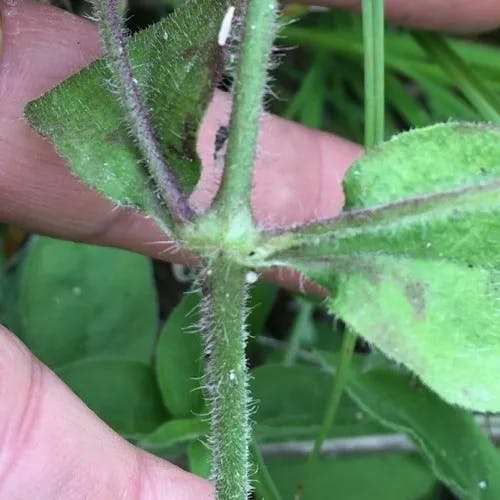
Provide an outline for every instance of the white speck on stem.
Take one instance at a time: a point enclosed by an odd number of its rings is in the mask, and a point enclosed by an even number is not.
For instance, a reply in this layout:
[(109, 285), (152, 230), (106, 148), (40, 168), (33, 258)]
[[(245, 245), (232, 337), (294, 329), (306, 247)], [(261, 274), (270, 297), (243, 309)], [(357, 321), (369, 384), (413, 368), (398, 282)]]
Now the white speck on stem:
[(478, 484), (479, 488), (484, 490), (485, 489), (487, 488), (487, 481), (483, 480), (481, 480)]
[(235, 376), (234, 370), (231, 370), (229, 374), (229, 377), (230, 381), (234, 381), (236, 378), (236, 374)]
[(232, 22), (235, 10), (235, 6), (230, 6), (226, 12), (221, 25), (218, 35), (218, 42), (219, 46), (223, 47), (226, 43), (231, 31), (232, 26)]
[(247, 284), (253, 284), (258, 281), (258, 276), (256, 272), (252, 271), (248, 271), (245, 276), (245, 280)]

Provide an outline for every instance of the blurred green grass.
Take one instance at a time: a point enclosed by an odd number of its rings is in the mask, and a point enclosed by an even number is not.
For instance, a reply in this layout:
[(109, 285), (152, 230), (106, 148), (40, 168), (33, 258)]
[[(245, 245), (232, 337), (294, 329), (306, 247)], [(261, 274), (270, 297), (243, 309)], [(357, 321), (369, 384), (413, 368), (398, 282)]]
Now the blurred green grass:
[[(363, 90), (363, 50), (362, 23), (360, 14), (338, 9), (322, 9), (290, 3), (283, 9), (282, 28), (275, 55), (276, 64), (267, 101), (268, 110), (311, 127), (331, 132), (363, 144), (364, 127)], [(401, 130), (449, 120), (484, 121), (498, 121), (500, 114), (500, 31), (468, 38), (448, 38), (423, 32), (413, 32), (388, 24), (385, 41), (386, 73), (386, 139)], [(167, 15), (185, 0), (128, 0), (128, 25), (134, 31)], [(88, 15), (90, 7), (88, 0), (43, 0), (81, 15)]]

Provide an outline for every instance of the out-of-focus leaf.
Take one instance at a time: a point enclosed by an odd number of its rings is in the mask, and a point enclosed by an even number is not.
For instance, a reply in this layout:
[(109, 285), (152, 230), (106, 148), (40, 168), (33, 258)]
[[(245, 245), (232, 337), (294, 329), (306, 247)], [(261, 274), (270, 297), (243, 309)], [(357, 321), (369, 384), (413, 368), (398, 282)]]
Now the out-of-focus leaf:
[(268, 316), (276, 300), (278, 288), (274, 285), (268, 283), (264, 281), (259, 281), (251, 287), (248, 306), (249, 312), (247, 322), (247, 328), (251, 337), (261, 334)]
[[(312, 472), (303, 494), (300, 500), (320, 500), (334, 498), (341, 500), (372, 500), (376, 499), (391, 500), (428, 500), (438, 497), (431, 495), (435, 485), (435, 480), (427, 469), (416, 457), (394, 454), (388, 454), (380, 456), (336, 457), (321, 458)], [(266, 460), (268, 468), (284, 500), (294, 498), (298, 480), (302, 477), (305, 464), (304, 459), (286, 457), (286, 459), (274, 458)]]
[(194, 474), (198, 476), (206, 479), (210, 479), (210, 453), (209, 449), (203, 442), (199, 441), (194, 441), (189, 444), (188, 448), (189, 470)]
[(200, 334), (198, 326), (199, 316), (200, 293), (190, 293), (185, 295), (177, 306), (171, 313), (162, 329), (156, 352), (156, 375), (164, 403), (172, 414), (177, 418), (190, 417), (200, 412), (203, 405), (203, 395), (201, 389), (202, 361), (202, 348)]
[[(436, 395), (421, 385), (405, 371), (392, 368), (387, 361), (383, 364), (379, 356), (378, 361), (369, 368), (358, 359), (353, 363), (346, 389), (350, 397), (370, 416), (394, 431), (407, 433), (419, 447), (430, 466), (438, 478), (449, 486), (460, 498), (475, 499), (500, 499), (500, 456), (483, 431), (468, 412), (447, 404)], [(331, 355), (323, 354), (322, 358), (334, 366)]]
[(151, 433), (139, 441), (137, 445), (152, 452), (159, 454), (167, 453), (178, 447), (179, 445), (186, 444), (204, 437), (208, 432), (208, 422), (202, 419), (196, 419), (176, 419), (165, 422)]
[[(252, 395), (256, 402), (256, 408), (253, 418), (256, 423), (255, 432), (257, 438), (261, 441), (277, 441), (287, 439), (310, 439), (315, 437), (320, 427), (326, 407), (326, 395), (331, 388), (332, 376), (315, 368), (297, 365), (293, 366), (277, 365), (265, 365), (252, 370), (251, 391)], [(329, 436), (358, 435), (371, 434), (383, 431), (381, 426), (361, 411), (359, 407), (346, 397), (342, 403), (334, 426)]]
[(23, 339), (36, 356), (51, 367), (59, 367), (71, 362), (90, 357), (118, 357), (147, 362), (151, 359), (157, 328), (157, 305), (151, 266), (149, 259), (129, 252), (61, 241), (48, 238), (38, 237), (32, 241), (24, 263), (20, 288), (20, 309), (25, 328)]
[(115, 430), (125, 435), (132, 436), (148, 433), (159, 426), (166, 419), (166, 415), (151, 367), (141, 362), (127, 360), (109, 359), (89, 360), (75, 362), (60, 369), (56, 372), (92, 410)]
[(20, 264), (0, 270), (0, 323), (21, 338), (23, 338), (23, 323), (19, 309), (19, 297)]

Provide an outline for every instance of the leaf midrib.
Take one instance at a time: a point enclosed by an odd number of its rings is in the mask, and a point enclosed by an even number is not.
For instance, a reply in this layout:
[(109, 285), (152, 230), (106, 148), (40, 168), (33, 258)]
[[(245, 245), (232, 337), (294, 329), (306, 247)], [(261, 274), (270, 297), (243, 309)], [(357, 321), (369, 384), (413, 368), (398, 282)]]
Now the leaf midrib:
[[(496, 178), (488, 182), (466, 186), (461, 188), (440, 193), (415, 197), (371, 208), (366, 208), (345, 212), (336, 218), (312, 224), (298, 226), (271, 238), (270, 247), (275, 249), (268, 260), (273, 262), (287, 260), (287, 253), (305, 251), (312, 246), (318, 247), (327, 244), (333, 240), (350, 239), (364, 233), (374, 233), (394, 227), (410, 224), (417, 221), (423, 222), (438, 218), (443, 218), (452, 211), (462, 214), (469, 212), (489, 210), (495, 207), (500, 209), (500, 178)], [(385, 253), (374, 249), (374, 253), (379, 255)], [(315, 255), (314, 259), (320, 259), (320, 255)], [(455, 260), (442, 258), (438, 260)], [(365, 249), (362, 253), (369, 253)], [(353, 251), (350, 255), (357, 253)], [(396, 254), (385, 254), (392, 256)]]

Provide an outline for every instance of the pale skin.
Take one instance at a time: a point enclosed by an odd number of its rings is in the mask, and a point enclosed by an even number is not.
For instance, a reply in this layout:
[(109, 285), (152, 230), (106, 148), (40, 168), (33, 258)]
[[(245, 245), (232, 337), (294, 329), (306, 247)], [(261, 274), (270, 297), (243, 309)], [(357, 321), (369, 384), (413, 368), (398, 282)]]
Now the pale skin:
[[(107, 201), (81, 184), (72, 176), (49, 144), (30, 130), (21, 118), (24, 105), (102, 54), (96, 28), (91, 23), (50, 7), (27, 2), (12, 6), (1, 0), (0, 48), (0, 220), (38, 232), (67, 239), (125, 248), (170, 261), (185, 261), (186, 255), (166, 251), (165, 237), (153, 222), (130, 210), (116, 209)], [(0, 327), (0, 500), (117, 499), (151, 499), (196, 500), (213, 497), (211, 484), (133, 447), (113, 432), (79, 401), (55, 375), (34, 358), (11, 333)], [(338, 215), (343, 203), (341, 179), (348, 167), (362, 152), (359, 146), (331, 135), (310, 130), (268, 115), (265, 120), (258, 154), (252, 202), (255, 216), (261, 225), (284, 225)], [(446, 31), (475, 32), (500, 26), (500, 3), (496, 0), (418, 0), (387, 0), (387, 16), (396, 22)], [(225, 119), (229, 102), (219, 94), (210, 110), (200, 142), (201, 155), (209, 165), (215, 130)], [(203, 171), (202, 182), (193, 199), (199, 206), (207, 205), (217, 183), (214, 170), (206, 166)], [(324, 4), (359, 8), (359, 0), (322, 0)]]

